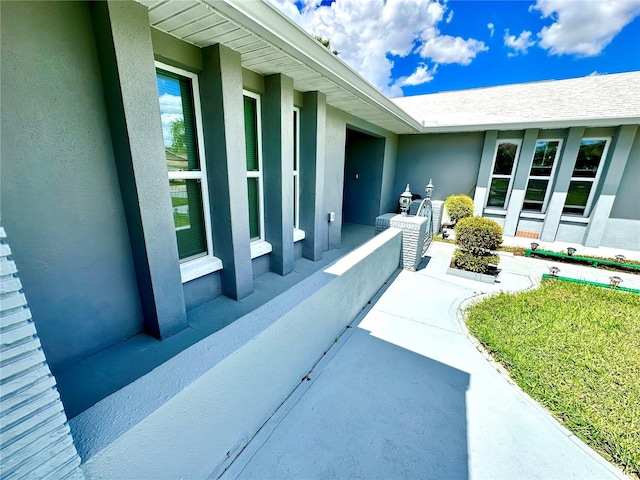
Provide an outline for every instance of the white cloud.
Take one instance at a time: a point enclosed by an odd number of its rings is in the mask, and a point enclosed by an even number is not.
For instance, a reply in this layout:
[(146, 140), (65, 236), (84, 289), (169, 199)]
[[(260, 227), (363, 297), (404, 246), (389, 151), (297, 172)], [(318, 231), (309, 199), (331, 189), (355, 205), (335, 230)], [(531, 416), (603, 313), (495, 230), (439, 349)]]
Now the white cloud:
[(426, 64), (420, 64), (412, 74), (407, 77), (402, 77), (397, 80), (396, 85), (400, 87), (405, 86), (415, 86), (423, 84), (432, 81), (437, 70), (438, 65), (434, 65), (434, 67), (430, 70)]
[(530, 11), (539, 10), (544, 18), (550, 18), (554, 21), (551, 26), (546, 26), (538, 33), (539, 45), (554, 55), (568, 54), (586, 57), (599, 55), (602, 51), (624, 27), (640, 14), (640, 0), (609, 0), (587, 1), (545, 0), (537, 0), (536, 4), (530, 7)]
[(445, 21), (447, 24), (451, 22), (453, 18), (454, 13), (451, 9)]
[(423, 58), (431, 58), (434, 62), (442, 64), (453, 63), (464, 65), (470, 64), (477, 54), (488, 49), (484, 42), (473, 39), (469, 39), (465, 40), (460, 37), (454, 37), (446, 35), (440, 35), (427, 39), (417, 50)]
[(328, 5), (321, 5), (319, 0), (304, 0), (299, 11), (294, 0), (269, 0), (278, 8), (311, 34), (330, 40), (332, 48), (340, 52), (339, 57), (371, 82), (384, 93), (390, 96), (402, 96), (398, 82), (393, 82), (391, 72), (394, 64), (389, 55), (404, 57), (417, 52), (423, 58), (429, 58), (435, 63), (459, 63), (467, 66), (479, 51), (487, 50), (482, 42), (472, 39), (465, 40), (459, 37), (442, 36), (438, 28), (439, 23), (450, 21), (453, 17), (445, 3), (435, 0), (340, 0)]
[(178, 96), (165, 93), (159, 97), (160, 110), (164, 142), (165, 146), (170, 146), (172, 142), (171, 129), (171, 125), (176, 121), (182, 120), (183, 118), (182, 102), (180, 96)]
[(509, 34), (509, 29), (506, 29), (504, 36), (504, 44), (505, 46), (513, 49), (514, 51), (507, 54), (510, 56), (515, 56), (520, 53), (521, 54), (526, 54), (529, 47), (535, 45), (535, 41), (530, 40), (532, 32), (526, 30), (522, 31), (518, 37)]
[(490, 31), (490, 37), (493, 37), (495, 32), (495, 27), (493, 23), (489, 23), (488, 22), (487, 27)]

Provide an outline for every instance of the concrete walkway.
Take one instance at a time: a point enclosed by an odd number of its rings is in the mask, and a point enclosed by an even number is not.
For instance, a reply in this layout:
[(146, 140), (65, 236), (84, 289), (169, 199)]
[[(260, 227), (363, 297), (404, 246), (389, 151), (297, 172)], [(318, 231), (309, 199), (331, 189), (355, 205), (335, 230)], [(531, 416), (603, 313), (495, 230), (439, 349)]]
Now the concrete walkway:
[[(556, 422), (550, 415), (516, 387), (476, 349), (459, 322), (459, 308), (479, 295), (503, 290), (516, 291), (533, 287), (552, 262), (505, 256), (501, 263), (500, 283), (489, 285), (446, 275), (446, 271), (454, 246), (435, 242), (429, 252), (431, 259), (425, 268), (416, 272), (401, 271), (388, 287), (347, 331), (279, 410), (255, 437), (222, 477), (227, 479), (348, 479), (352, 478), (469, 479), (594, 479), (627, 478)], [(612, 274), (591, 268), (561, 264), (562, 274), (597, 281)], [(624, 275), (626, 287), (638, 288), (637, 276)]]

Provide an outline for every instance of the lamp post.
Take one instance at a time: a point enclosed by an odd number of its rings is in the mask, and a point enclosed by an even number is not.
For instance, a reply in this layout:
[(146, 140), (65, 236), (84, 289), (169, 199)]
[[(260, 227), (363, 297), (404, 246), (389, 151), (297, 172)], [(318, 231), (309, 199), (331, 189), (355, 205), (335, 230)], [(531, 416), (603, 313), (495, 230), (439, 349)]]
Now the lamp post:
[(430, 200), (432, 194), (434, 190), (434, 185), (432, 184), (432, 180), (431, 178), (428, 184), (427, 184), (425, 188), (426, 198)]
[(412, 195), (410, 191), (410, 187), (408, 183), (405, 190), (401, 195), (399, 199), (399, 203), (401, 211), (402, 216), (407, 216), (407, 211), (408, 213), (412, 200)]

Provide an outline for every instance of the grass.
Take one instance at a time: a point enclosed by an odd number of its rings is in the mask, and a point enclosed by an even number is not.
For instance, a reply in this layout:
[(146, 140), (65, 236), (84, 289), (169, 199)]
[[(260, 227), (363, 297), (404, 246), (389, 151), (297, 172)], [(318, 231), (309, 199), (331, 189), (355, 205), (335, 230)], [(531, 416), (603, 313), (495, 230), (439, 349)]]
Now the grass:
[(513, 294), (503, 293), (489, 298), (469, 308), (467, 321), (470, 332), (478, 338), (491, 354), (509, 370), (511, 376), (522, 389), (543, 405), (570, 430), (606, 458), (622, 467), (628, 475), (640, 478), (640, 296), (591, 286), (547, 280), (536, 290)]
[(188, 204), (188, 198), (184, 197), (181, 197), (171, 196), (172, 206), (173, 207), (183, 206)]
[(190, 219), (188, 214), (181, 213), (177, 212), (173, 212), (174, 222), (175, 228), (186, 227), (190, 226)]

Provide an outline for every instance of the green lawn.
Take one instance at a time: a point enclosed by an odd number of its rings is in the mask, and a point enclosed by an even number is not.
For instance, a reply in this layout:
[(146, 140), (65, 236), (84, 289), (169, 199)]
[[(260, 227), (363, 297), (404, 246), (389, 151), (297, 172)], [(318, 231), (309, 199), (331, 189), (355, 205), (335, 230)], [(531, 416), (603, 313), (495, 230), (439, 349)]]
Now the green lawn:
[(497, 360), (501, 361), (521, 388), (542, 404), (580, 438), (613, 462), (623, 467), (628, 475), (640, 478), (640, 295), (620, 292), (593, 286), (547, 280), (538, 289), (516, 294), (503, 293), (485, 300), (469, 308), (467, 321), (470, 332), (478, 338)]

